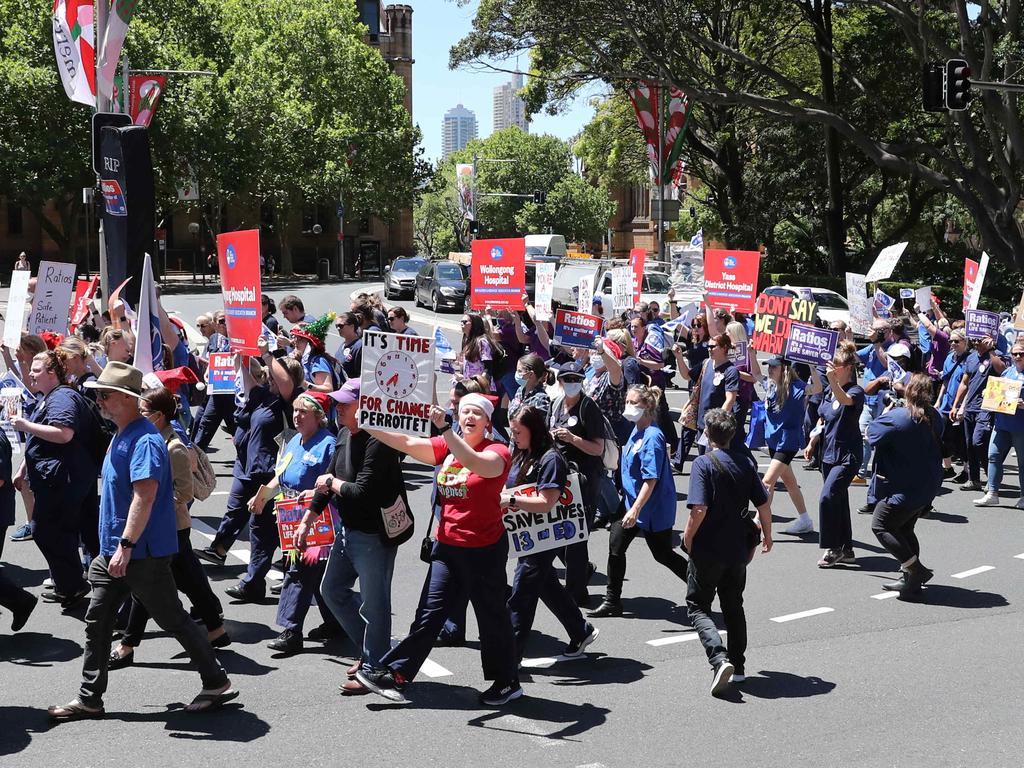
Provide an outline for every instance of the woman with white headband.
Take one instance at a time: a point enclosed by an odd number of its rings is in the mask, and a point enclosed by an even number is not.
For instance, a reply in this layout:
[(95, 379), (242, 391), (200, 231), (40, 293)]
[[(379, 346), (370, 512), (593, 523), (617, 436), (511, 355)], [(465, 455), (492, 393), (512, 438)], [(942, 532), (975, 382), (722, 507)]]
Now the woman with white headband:
[(441, 467), (435, 485), (441, 512), (435, 540), (430, 548), (428, 573), (409, 635), (384, 656), (376, 670), (359, 669), (355, 678), (368, 689), (396, 703), (408, 703), (403, 692), (425, 662), (451, 609), (469, 597), (479, 626), (483, 676), (494, 684), (479, 696), (484, 706), (498, 706), (523, 695), (518, 679), (516, 650), (509, 610), (506, 601), (508, 586), (506, 574), (508, 540), (502, 520), (501, 493), (512, 465), (508, 447), (489, 438), (494, 406), (490, 399), (478, 393), (467, 393), (459, 401), (458, 421), (462, 434), (457, 436), (445, 419), (445, 411), (435, 405), (431, 410), (431, 421), (441, 435), (429, 439), (367, 429), (373, 438), (425, 464)]

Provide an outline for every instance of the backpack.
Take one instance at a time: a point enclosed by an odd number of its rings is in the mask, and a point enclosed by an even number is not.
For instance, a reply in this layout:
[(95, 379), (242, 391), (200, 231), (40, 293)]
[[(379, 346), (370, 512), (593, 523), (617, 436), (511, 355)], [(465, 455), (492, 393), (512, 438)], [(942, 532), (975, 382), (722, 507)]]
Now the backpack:
[(97, 404), (90, 398), (71, 388), (72, 395), (79, 407), (82, 418), (84, 445), (86, 451), (98, 470), (102, 467), (108, 449), (116, 431), (112, 426), (102, 415)]
[(211, 463), (206, 453), (194, 445), (189, 448), (192, 460), (193, 494), (195, 499), (202, 501), (208, 499), (216, 487), (217, 483), (217, 478)]
[[(598, 410), (601, 415), (602, 423), (602, 431), (604, 443), (601, 457), (604, 468), (611, 471), (617, 470), (619, 466), (620, 450), (614, 430), (606, 415)], [(564, 397), (560, 396), (553, 402), (551, 410), (551, 423), (555, 420), (555, 414), (560, 414), (563, 407)]]

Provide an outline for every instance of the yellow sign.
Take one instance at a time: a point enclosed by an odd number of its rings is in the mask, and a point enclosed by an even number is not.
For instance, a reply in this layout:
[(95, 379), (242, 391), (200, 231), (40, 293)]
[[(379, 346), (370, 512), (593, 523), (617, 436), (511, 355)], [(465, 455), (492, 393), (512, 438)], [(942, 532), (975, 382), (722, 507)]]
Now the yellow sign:
[(567, 251), (566, 258), (573, 259), (592, 259), (592, 254), (580, 251)]
[(1010, 415), (1015, 415), (1021, 395), (1021, 391), (1024, 380), (1019, 380), (992, 376), (988, 379), (983, 396), (982, 410)]

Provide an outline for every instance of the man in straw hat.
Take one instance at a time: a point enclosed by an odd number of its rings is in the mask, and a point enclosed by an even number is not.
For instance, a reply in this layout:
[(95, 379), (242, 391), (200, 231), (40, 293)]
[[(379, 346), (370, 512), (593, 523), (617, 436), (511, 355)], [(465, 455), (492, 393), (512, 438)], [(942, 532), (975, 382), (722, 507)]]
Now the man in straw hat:
[(93, 592), (86, 616), (86, 644), (83, 667), (83, 679), (78, 697), (67, 704), (51, 706), (47, 711), (53, 720), (64, 721), (99, 718), (105, 714), (102, 700), (107, 684), (111, 637), (115, 615), (129, 593), (135, 595), (161, 627), (177, 639), (200, 671), (204, 689), (186, 708), (190, 712), (210, 711), (237, 697), (205, 634), (189, 617), (181, 605), (171, 570), (171, 559), (177, 550), (176, 519), (172, 495), (165, 490), (173, 487), (171, 464), (163, 438), (149, 420), (141, 416), (139, 399), (143, 388), (143, 372), (123, 362), (109, 362), (98, 379), (84, 385), (97, 391), (97, 401), (104, 415), (118, 427), (103, 464), (100, 509), (100, 554), (93, 562), (88, 573)]

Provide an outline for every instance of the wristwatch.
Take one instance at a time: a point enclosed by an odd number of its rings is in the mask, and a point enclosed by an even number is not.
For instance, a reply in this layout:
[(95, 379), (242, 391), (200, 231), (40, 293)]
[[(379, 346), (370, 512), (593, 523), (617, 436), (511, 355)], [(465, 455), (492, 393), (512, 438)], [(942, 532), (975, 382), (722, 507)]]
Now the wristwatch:
[(514, 509), (518, 508), (517, 507), (517, 497), (513, 495), (509, 499), (509, 508)]
[(333, 485), (336, 478), (333, 474), (328, 474), (328, 479), (327, 483), (329, 491), (333, 493)]
[(119, 541), (120, 547), (124, 549), (132, 549), (135, 545), (137, 543), (128, 538), (122, 537)]
[(438, 429), (439, 434), (443, 435), (446, 432), (452, 429), (452, 425), (446, 422), (445, 425), (439, 428)]

